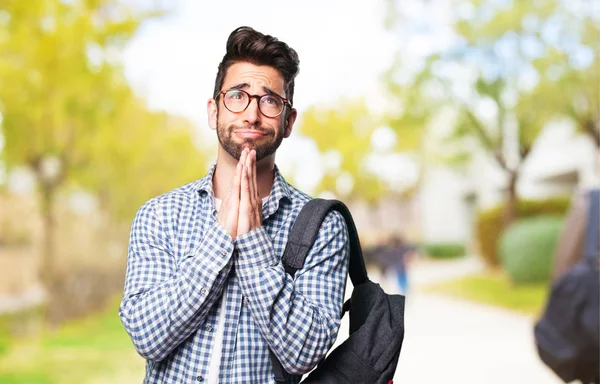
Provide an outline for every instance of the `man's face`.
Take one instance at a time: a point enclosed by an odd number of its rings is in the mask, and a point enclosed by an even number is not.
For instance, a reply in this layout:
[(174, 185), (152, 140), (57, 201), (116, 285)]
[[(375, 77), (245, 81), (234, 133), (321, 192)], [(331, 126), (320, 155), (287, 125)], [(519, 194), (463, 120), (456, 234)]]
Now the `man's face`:
[[(274, 154), (284, 138), (289, 137), (296, 117), (296, 111), (285, 106), (283, 111), (278, 117), (268, 117), (261, 113), (258, 107), (258, 100), (254, 98), (244, 111), (236, 113), (229, 111), (224, 104), (224, 95), (221, 95), (218, 100), (210, 99), (208, 105), (209, 123), (212, 129), (216, 129), (219, 142), (222, 148), (235, 159), (239, 159), (243, 148), (256, 149), (257, 162)], [(268, 66), (259, 66), (245, 62), (240, 62), (232, 65), (228, 68), (221, 91), (226, 91), (233, 88), (245, 91), (251, 95), (262, 95), (274, 93), (283, 97), (287, 97), (284, 90), (284, 80), (277, 70)]]

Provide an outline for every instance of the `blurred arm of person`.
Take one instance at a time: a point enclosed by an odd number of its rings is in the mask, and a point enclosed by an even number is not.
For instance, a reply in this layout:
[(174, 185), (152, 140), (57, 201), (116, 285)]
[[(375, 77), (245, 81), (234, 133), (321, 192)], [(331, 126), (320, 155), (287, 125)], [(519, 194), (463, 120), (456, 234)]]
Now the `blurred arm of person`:
[(562, 232), (558, 241), (555, 252), (552, 276), (552, 280), (555, 281), (559, 278), (570, 268), (582, 259), (588, 208), (589, 204), (587, 197), (587, 191), (580, 191), (575, 195), (567, 213), (565, 219)]

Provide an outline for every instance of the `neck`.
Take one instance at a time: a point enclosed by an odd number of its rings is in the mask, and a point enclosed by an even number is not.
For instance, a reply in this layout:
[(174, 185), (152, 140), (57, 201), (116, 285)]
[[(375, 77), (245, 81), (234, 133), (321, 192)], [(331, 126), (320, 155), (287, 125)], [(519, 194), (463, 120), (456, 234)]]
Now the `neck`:
[[(219, 147), (216, 166), (213, 176), (213, 188), (215, 197), (222, 200), (226, 197), (236, 172), (236, 168), (238, 161), (220, 147)], [(274, 170), (275, 164), (274, 154), (256, 162), (257, 180), (258, 191), (260, 198), (268, 197), (274, 182)]]

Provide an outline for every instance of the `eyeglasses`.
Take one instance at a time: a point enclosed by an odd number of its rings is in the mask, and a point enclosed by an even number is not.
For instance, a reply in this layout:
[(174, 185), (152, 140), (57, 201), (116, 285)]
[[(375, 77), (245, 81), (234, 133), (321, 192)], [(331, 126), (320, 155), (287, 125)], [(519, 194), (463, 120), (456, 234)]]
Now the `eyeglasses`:
[(289, 100), (282, 97), (276, 94), (266, 94), (261, 96), (257, 95), (250, 95), (247, 91), (236, 89), (232, 89), (225, 91), (222, 90), (220, 94), (224, 96), (223, 101), (226, 108), (231, 112), (236, 113), (240, 113), (246, 110), (253, 98), (257, 98), (258, 108), (261, 113), (267, 117), (273, 118), (279, 116), (283, 111), (286, 105), (292, 106)]

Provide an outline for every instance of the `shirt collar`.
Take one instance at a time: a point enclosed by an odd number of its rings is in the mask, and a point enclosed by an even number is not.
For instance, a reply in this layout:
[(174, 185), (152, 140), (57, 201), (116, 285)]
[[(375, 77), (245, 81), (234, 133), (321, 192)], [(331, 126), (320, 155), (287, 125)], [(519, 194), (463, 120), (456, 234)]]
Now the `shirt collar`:
[[(266, 219), (279, 210), (280, 203), (282, 200), (290, 202), (292, 201), (290, 190), (290, 186), (281, 174), (277, 166), (274, 167), (274, 182), (266, 203), (263, 206), (263, 218)], [(200, 196), (205, 197), (211, 197), (214, 206), (214, 191), (212, 182), (215, 169), (216, 169), (216, 161), (211, 166), (206, 176), (199, 180), (196, 189)]]

